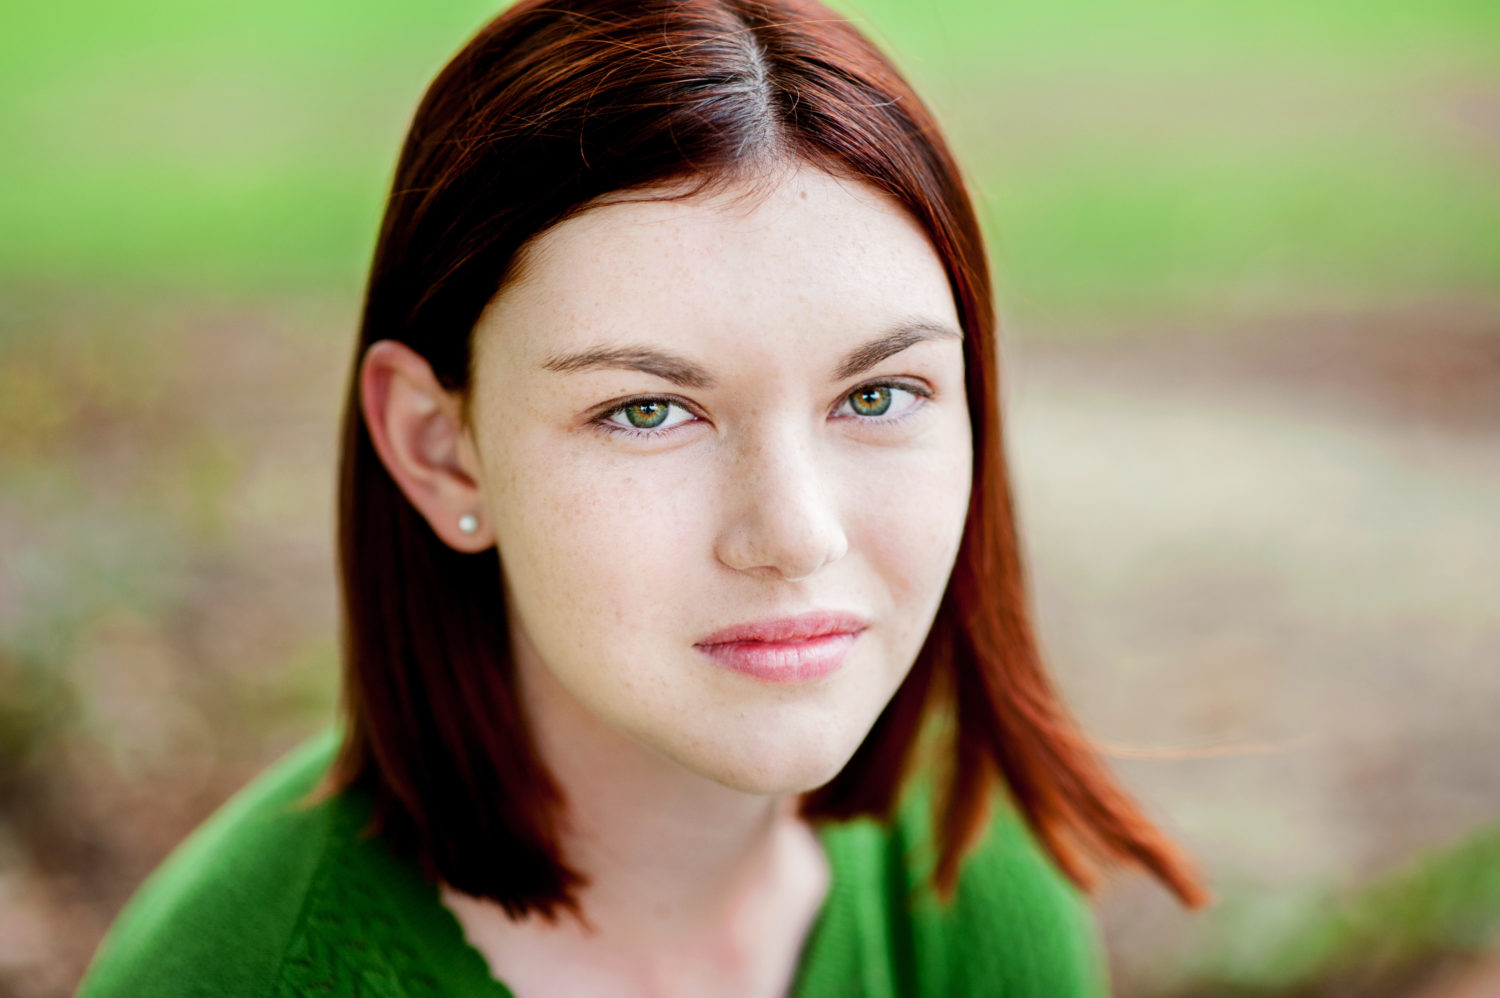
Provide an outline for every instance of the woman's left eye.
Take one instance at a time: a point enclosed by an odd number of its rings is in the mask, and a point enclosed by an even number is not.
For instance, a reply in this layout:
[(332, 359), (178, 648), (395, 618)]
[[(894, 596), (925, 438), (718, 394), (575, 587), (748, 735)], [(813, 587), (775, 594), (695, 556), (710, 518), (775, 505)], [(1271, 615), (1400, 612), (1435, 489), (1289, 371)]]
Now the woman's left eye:
[(853, 415), (876, 421), (889, 421), (899, 418), (920, 403), (921, 397), (926, 397), (930, 394), (917, 388), (890, 384), (872, 384), (860, 387), (846, 396), (835, 415)]

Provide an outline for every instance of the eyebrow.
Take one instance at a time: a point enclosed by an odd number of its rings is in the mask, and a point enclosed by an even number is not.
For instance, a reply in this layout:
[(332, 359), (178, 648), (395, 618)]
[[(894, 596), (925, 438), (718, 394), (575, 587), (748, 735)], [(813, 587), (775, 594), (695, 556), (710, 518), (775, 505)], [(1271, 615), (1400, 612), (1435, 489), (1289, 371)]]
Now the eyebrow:
[[(570, 373), (599, 369), (620, 369), (641, 371), (687, 388), (704, 389), (713, 388), (717, 381), (703, 367), (683, 357), (651, 347), (625, 346), (592, 348), (578, 352), (551, 357), (542, 364), (543, 369), (560, 373)], [(890, 357), (920, 342), (948, 338), (962, 339), (962, 334), (948, 324), (939, 321), (917, 318), (902, 321), (875, 339), (851, 351), (840, 361), (835, 370), (835, 381), (852, 378)]]

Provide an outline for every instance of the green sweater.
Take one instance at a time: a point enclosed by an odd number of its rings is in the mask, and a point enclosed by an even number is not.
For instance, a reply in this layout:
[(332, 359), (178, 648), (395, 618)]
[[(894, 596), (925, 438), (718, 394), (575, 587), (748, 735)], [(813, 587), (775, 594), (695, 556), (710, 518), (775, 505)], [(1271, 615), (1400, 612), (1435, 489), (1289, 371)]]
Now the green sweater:
[[(307, 807), (299, 802), (325, 772), (336, 744), (333, 731), (306, 744), (240, 793), (183, 843), (131, 901), (100, 946), (78, 998), (113, 996), (336, 996), (513, 998), (464, 938), (459, 925), (415, 868), (393, 857), (380, 840), (360, 836), (369, 803), (348, 792)], [(1015, 996), (1061, 998), (1107, 994), (1104, 965), (1091, 913), (1079, 893), (1046, 860), (1013, 812), (1001, 813), (965, 866), (952, 904), (944, 907), (926, 889), (910, 894), (930, 865), (927, 807), (914, 797), (890, 828), (867, 820), (825, 826), (818, 832), (831, 863), (831, 889), (803, 953), (794, 998), (917, 996)]]

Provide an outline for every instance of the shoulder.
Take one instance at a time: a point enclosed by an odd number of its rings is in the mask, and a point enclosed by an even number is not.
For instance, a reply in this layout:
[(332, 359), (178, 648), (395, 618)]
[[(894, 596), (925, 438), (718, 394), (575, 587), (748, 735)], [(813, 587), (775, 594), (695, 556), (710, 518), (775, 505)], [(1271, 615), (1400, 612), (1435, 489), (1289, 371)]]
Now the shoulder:
[(307, 899), (326, 864), (335, 828), (349, 817), (338, 797), (310, 805), (304, 800), (323, 776), (336, 744), (332, 731), (310, 740), (235, 796), (190, 836), (140, 888), (105, 936), (79, 992), (80, 998), (113, 996), (266, 995), (272, 993), (302, 922)]
[(944, 903), (929, 886), (936, 850), (930, 791), (920, 788), (908, 796), (891, 831), (890, 862), (900, 864), (909, 902), (905, 929), (923, 983), (942, 982), (941, 993), (923, 986), (923, 993), (1091, 998), (1108, 993), (1107, 972), (1095, 918), (1087, 898), (1056, 867), (1015, 808), (1002, 796), (980, 842), (965, 859), (954, 895)]

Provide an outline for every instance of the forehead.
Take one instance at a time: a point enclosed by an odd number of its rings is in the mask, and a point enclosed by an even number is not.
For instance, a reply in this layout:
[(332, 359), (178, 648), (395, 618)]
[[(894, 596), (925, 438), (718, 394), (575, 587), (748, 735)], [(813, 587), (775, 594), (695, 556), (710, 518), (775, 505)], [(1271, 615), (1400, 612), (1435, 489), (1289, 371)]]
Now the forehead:
[(654, 200), (649, 191), (591, 208), (543, 233), (528, 247), (519, 278), (497, 295), (480, 319), (476, 347), (481, 350), (501, 349), (512, 359), (630, 336), (710, 347), (715, 342), (763, 341), (772, 329), (805, 341), (815, 336), (858, 337), (898, 317), (923, 313), (958, 325), (945, 270), (922, 230), (895, 201), (868, 186), (803, 166), (773, 181), (672, 200)]

